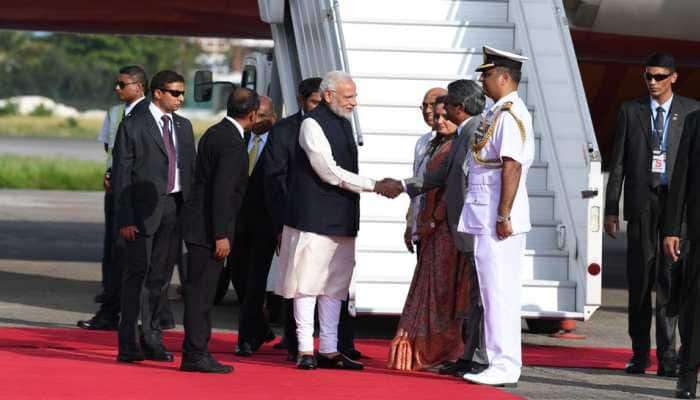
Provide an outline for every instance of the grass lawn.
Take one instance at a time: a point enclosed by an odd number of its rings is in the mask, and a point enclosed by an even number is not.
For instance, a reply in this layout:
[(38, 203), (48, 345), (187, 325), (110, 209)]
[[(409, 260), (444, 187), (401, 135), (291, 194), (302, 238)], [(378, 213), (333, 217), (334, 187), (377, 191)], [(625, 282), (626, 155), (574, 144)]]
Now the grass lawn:
[(0, 188), (27, 189), (63, 190), (96, 191), (102, 190), (102, 179), (104, 172), (104, 163), (100, 162), (79, 160), (51, 159), (9, 155), (0, 155)]
[[(44, 137), (51, 138), (96, 139), (102, 126), (103, 120), (100, 118), (65, 118), (53, 116), (36, 116), (22, 115), (20, 116), (4, 116), (0, 117), (0, 136)], [(194, 132), (197, 137), (201, 136), (207, 128), (219, 120), (217, 119), (209, 119), (205, 120), (192, 120)]]
[(92, 139), (96, 138), (102, 125), (102, 120), (98, 118), (64, 118), (52, 116), (41, 117), (37, 116), (5, 116), (0, 118), (0, 135), (7, 136), (40, 137), (61, 138)]

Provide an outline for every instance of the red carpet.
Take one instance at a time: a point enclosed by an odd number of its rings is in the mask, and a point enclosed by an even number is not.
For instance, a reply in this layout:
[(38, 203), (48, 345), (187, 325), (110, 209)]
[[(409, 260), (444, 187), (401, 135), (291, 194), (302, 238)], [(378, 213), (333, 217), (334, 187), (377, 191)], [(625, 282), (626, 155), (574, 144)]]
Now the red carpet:
[[(470, 398), (479, 399), (512, 399), (517, 397), (503, 390), (467, 384), (456, 379), (442, 377), (434, 373), (407, 373), (385, 369), (387, 340), (357, 340), (356, 345), (368, 358), (362, 360), (367, 369), (363, 372), (329, 371), (298, 371), (291, 363), (284, 361), (284, 352), (265, 346), (253, 358), (240, 358), (232, 354), (236, 337), (232, 334), (220, 333), (214, 335), (210, 349), (221, 361), (234, 364), (235, 372), (228, 376), (178, 373), (179, 356), (174, 363), (147, 362), (131, 365), (115, 363), (116, 333), (88, 331), (78, 329), (2, 328), (0, 334), (0, 399), (195, 399), (218, 399), (222, 398), (283, 400), (288, 399), (420, 399)], [(529, 345), (524, 348), (523, 357), (526, 365), (560, 367), (622, 369), (632, 353), (627, 349), (580, 347), (536, 346)], [(179, 354), (183, 333), (170, 331), (165, 336), (166, 346)]]
[[(358, 340), (357, 347), (370, 358), (364, 359), (365, 371), (359, 372), (325, 370), (309, 371), (297, 370), (292, 363), (284, 361), (284, 352), (265, 345), (253, 358), (243, 358), (232, 355), (235, 339), (233, 334), (214, 334), (210, 348), (222, 362), (234, 364), (235, 372), (229, 375), (210, 375), (178, 372), (179, 353), (174, 363), (147, 362), (131, 365), (116, 363), (115, 358), (116, 333), (112, 332), (94, 332), (77, 329), (1, 328), (0, 336), (0, 399), (91, 399), (129, 399), (169, 400), (180, 399), (266, 399), (275, 400), (298, 399), (360, 400), (387, 399), (514, 399), (518, 397), (500, 389), (471, 385), (454, 378), (446, 378), (433, 373), (407, 373), (385, 369), (387, 342), (382, 340)], [(168, 332), (165, 345), (176, 352), (181, 348), (182, 332)]]

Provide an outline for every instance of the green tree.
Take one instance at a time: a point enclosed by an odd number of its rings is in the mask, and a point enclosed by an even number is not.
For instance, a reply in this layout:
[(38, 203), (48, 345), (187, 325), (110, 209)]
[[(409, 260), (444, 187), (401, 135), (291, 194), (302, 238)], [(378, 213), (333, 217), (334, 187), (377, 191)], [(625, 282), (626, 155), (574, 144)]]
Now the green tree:
[(200, 49), (189, 38), (145, 36), (129, 36), (57, 33), (39, 36), (25, 32), (0, 31), (0, 98), (18, 95), (42, 95), (80, 109), (105, 108), (114, 102), (113, 86), (114, 78), (119, 68), (126, 65), (140, 65), (146, 70), (149, 77), (159, 70), (172, 69), (189, 78), (195, 65), (194, 60)]

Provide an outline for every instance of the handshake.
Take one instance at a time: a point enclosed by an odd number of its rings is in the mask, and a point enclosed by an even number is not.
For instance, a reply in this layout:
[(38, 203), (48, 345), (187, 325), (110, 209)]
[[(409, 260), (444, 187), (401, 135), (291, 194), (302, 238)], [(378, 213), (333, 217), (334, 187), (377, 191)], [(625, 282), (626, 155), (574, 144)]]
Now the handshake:
[(385, 178), (379, 181), (376, 181), (374, 188), (374, 192), (381, 195), (386, 197), (392, 199), (396, 197), (404, 191), (401, 181), (396, 180), (391, 178)]

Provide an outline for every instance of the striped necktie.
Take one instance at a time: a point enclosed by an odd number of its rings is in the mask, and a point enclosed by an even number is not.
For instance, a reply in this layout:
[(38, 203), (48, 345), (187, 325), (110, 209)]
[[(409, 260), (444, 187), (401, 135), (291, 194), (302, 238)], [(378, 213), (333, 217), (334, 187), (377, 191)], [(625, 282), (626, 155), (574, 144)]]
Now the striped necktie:
[(163, 123), (163, 140), (167, 152), (168, 160), (167, 192), (170, 193), (174, 190), (177, 158), (173, 141), (171, 125), (171, 121), (168, 115), (163, 115), (161, 119)]

